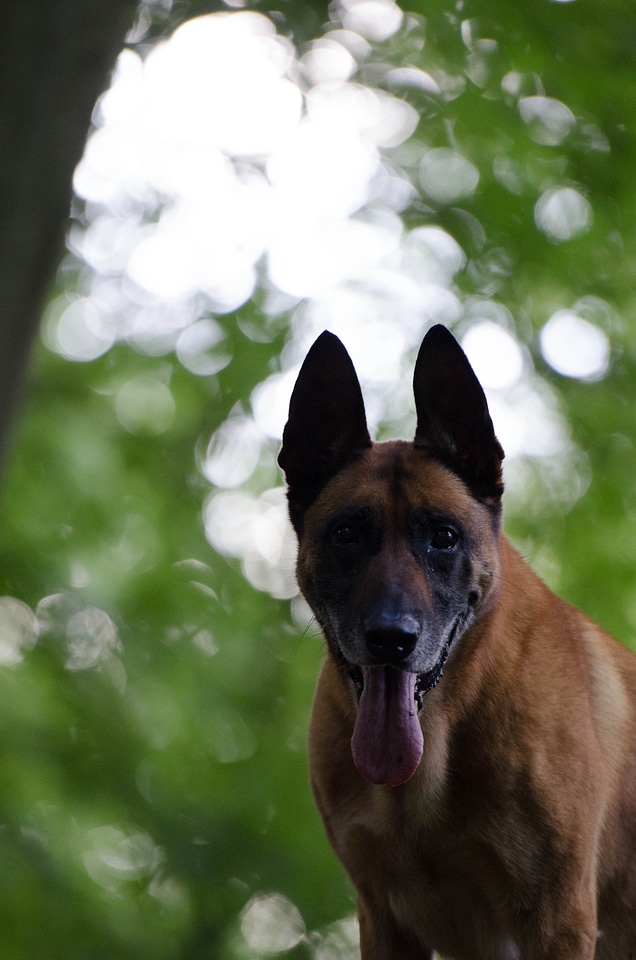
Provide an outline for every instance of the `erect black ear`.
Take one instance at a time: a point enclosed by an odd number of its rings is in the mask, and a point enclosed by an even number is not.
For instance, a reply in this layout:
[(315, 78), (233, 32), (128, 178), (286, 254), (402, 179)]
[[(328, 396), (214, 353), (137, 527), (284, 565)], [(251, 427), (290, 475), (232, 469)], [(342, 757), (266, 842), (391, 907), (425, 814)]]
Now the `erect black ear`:
[(414, 391), (417, 414), (415, 446), (428, 450), (463, 479), (478, 498), (494, 504), (499, 500), (503, 492), (501, 463), (504, 453), (495, 435), (484, 392), (465, 354), (451, 333), (444, 326), (436, 325), (428, 331), (421, 345), (414, 372)]
[(283, 444), (277, 461), (285, 472), (289, 490), (290, 515), (296, 529), (300, 529), (302, 513), (316, 497), (326, 482), (364, 449), (371, 446), (360, 385), (350, 357), (340, 340), (325, 330), (315, 342), (307, 355), (299, 373), (290, 401), (289, 418), (283, 433)]

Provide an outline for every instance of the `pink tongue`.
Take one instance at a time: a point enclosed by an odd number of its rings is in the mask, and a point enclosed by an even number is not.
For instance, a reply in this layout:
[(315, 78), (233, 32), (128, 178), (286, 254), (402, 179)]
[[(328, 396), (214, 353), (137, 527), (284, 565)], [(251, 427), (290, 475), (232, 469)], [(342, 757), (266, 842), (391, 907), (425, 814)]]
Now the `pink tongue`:
[(417, 675), (387, 666), (362, 666), (364, 684), (351, 743), (354, 762), (359, 773), (372, 783), (396, 786), (405, 782), (413, 775), (421, 759), (423, 751), (423, 738), (414, 697)]

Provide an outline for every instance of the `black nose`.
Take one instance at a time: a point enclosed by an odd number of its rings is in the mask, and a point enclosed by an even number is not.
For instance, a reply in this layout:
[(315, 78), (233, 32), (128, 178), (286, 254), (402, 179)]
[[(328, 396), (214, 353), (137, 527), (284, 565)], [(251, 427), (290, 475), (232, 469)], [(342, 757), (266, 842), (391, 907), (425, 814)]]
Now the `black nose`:
[(390, 665), (399, 665), (411, 654), (415, 647), (420, 631), (419, 625), (413, 617), (409, 616), (392, 619), (379, 617), (372, 622), (368, 623), (365, 635), (365, 640), (368, 652), (373, 658), (375, 662)]

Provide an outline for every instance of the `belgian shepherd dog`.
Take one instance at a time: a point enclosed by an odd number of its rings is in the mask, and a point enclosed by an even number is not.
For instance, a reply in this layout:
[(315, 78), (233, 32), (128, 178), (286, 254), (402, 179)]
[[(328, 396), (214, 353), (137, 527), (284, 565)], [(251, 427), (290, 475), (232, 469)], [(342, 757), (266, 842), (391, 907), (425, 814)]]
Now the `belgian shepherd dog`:
[(636, 957), (636, 657), (583, 615), (551, 593), (501, 533), (502, 450), (494, 432), (484, 393), (463, 351), (447, 329), (435, 325), (424, 337), (413, 374), (417, 425), (414, 441), (371, 442), (360, 386), (350, 357), (337, 337), (323, 332), (307, 355), (294, 389), (279, 462), (286, 474), (290, 517), (298, 537), (297, 580), (325, 635), (326, 655), (315, 697), (309, 737), (311, 783), (328, 837), (357, 890), (362, 960), (430, 960), (436, 952), (448, 960), (626, 960)]

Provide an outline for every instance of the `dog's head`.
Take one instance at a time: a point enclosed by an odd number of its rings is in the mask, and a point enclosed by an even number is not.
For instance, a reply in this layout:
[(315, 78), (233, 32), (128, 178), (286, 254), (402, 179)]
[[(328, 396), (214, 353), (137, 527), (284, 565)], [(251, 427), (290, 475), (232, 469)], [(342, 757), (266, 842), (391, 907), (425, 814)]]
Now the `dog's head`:
[(331, 654), (359, 701), (352, 745), (357, 769), (371, 781), (398, 784), (409, 778), (422, 757), (421, 731), (416, 711), (424, 695), (438, 682), (447, 657), (460, 638), (485, 611), (496, 588), (499, 561), (498, 542), (502, 486), (501, 463), (504, 454), (495, 436), (483, 391), (459, 344), (445, 328), (437, 325), (426, 334), (416, 362), (414, 380), (417, 427), (414, 442), (371, 443), (359, 381), (350, 358), (339, 339), (325, 331), (306, 356), (293, 392), (279, 462), (287, 477), (290, 516), (299, 539), (298, 583), (324, 630)]

